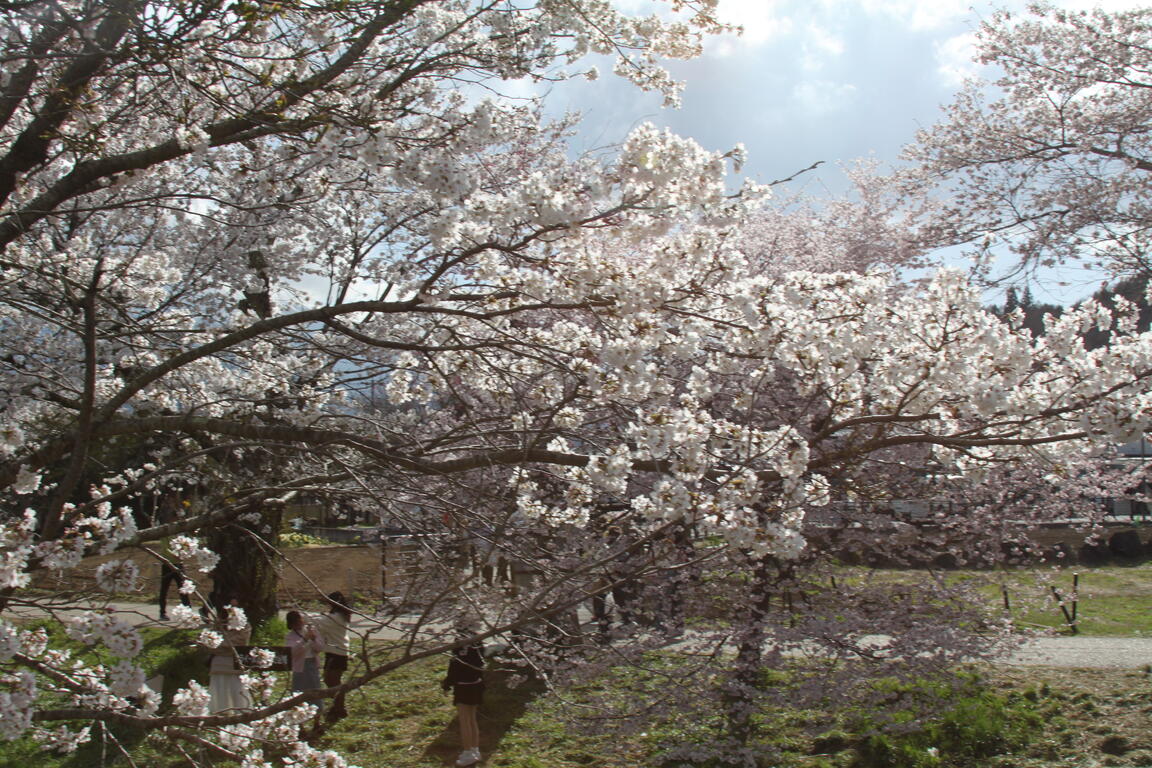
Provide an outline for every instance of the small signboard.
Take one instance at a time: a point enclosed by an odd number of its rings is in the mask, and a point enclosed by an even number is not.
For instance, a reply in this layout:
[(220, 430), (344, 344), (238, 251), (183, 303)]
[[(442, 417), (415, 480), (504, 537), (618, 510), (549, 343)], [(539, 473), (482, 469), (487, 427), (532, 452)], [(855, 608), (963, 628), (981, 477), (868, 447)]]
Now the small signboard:
[[(263, 646), (239, 645), (234, 647), (233, 663), (236, 669), (242, 670), (287, 671), (291, 669), (291, 650), (289, 646)], [(273, 663), (269, 666), (261, 666), (257, 665), (251, 653), (256, 650), (263, 650), (273, 653)]]

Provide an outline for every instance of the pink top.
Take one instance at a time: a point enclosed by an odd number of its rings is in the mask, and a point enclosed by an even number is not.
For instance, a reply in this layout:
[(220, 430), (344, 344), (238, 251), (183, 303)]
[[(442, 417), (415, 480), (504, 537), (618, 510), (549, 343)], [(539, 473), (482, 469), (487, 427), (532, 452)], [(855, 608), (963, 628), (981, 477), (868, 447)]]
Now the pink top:
[(315, 659), (317, 652), (323, 648), (323, 641), (316, 635), (315, 631), (308, 628), (301, 634), (295, 630), (290, 630), (285, 637), (285, 643), (291, 650), (292, 672), (303, 672), (306, 659), (311, 658)]

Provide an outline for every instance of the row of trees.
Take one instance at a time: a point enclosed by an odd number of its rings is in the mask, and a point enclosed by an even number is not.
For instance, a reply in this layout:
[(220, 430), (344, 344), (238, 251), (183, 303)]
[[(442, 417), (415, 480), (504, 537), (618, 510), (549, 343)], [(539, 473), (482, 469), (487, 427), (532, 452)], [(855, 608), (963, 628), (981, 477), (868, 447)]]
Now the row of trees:
[[(919, 286), (900, 281), (899, 269), (923, 264), (930, 246), (999, 231), (1033, 258), (1080, 258), (1085, 236), (1127, 268), (1143, 229), (1119, 226), (1105, 211), (1141, 216), (1139, 131), (1110, 125), (1125, 103), (1138, 112), (1150, 14), (997, 16), (983, 30), (985, 55), (1005, 67), (1004, 101), (984, 106), (972, 90), (914, 152), (924, 171), (885, 182), (861, 171), (856, 199), (822, 207), (777, 204), (756, 184), (729, 193), (726, 155), (643, 124), (608, 159), (569, 156), (564, 141), (573, 124), (544, 120), (538, 105), (494, 96), (508, 79), (572, 77), (587, 51), (615, 55), (619, 75), (676, 99), (660, 59), (696, 55), (701, 36), (721, 30), (708, 0), (673, 1), (674, 21), (632, 17), (596, 0), (356, 0), (261, 3), (28, 0), (4, 5), (0, 90), (0, 366), (0, 475), (4, 489), (0, 571), (6, 609), (41, 603), (27, 588), (34, 572), (71, 570), (85, 554), (141, 548), (183, 565), (206, 592), (217, 549), (235, 560), (274, 555), (280, 510), (302, 492), (373, 508), (423, 530), (444, 520), (537, 574), (512, 595), (467, 580), (450, 539), (429, 546), (410, 598), (425, 612), (402, 644), (364, 648), (350, 689), (453, 645), (433, 631), (468, 613), (486, 636), (513, 632), (526, 663), (561, 682), (577, 636), (565, 616), (590, 596), (627, 581), (642, 613), (716, 618), (689, 640), (714, 661), (733, 647), (738, 663), (700, 666), (698, 683), (665, 691), (674, 707), (719, 700), (725, 714), (720, 750), (733, 762), (749, 761), (754, 709), (767, 697), (758, 673), (796, 647), (869, 664), (875, 674), (921, 675), (1001, 650), (1011, 639), (962, 588), (933, 583), (931, 600), (885, 584), (837, 585), (827, 552), (853, 543), (901, 557), (905, 546), (869, 508), (817, 532), (804, 518), (832, 496), (882, 500), (923, 488), (926, 468), (959, 494), (982, 472), (1052, 462), (1144, 430), (1152, 356), (1148, 338), (1091, 301), (1050, 322), (1042, 339), (984, 309), (975, 282), (947, 269)], [(253, 711), (212, 716), (195, 688), (166, 708), (143, 684), (137, 633), (124, 618), (99, 612), (70, 623), (68, 632), (108, 661), (78, 664), (42, 636), (0, 618), (0, 722), (7, 738), (32, 733), (51, 747), (74, 748), (94, 724), (128, 724), (161, 734), (191, 759), (331, 761), (294, 736), (310, 705), (332, 692), (261, 698)], [(1065, 94), (1063, 113), (1116, 134), (1107, 148), (1079, 140), (998, 159), (975, 151), (1016, 131), (1009, 121), (1069, 133), (1021, 105), (1029, 90)], [(991, 168), (1014, 177), (1042, 209), (1059, 186), (1019, 170), (1052, 154), (1069, 182), (1114, 190), (1090, 220), (1014, 203), (1007, 217)], [(600, 648), (582, 648), (584, 675), (638, 657), (680, 631), (674, 622)], [(808, 691), (869, 694), (858, 665), (828, 665)], [(139, 498), (160, 493), (198, 501), (148, 525), (133, 512)], [(1002, 521), (1013, 496), (953, 524), (960, 534)], [(1107, 67), (1058, 48), (1060, 25), (1077, 31)], [(127, 561), (103, 569), (100, 584), (112, 593), (130, 588), (137, 575)], [(927, 204), (924, 183), (953, 173), (959, 192), (942, 205)], [(806, 595), (783, 625), (771, 620), (774, 594)], [(1082, 336), (1090, 328), (1114, 329), (1108, 345), (1087, 351)], [(254, 597), (245, 608), (258, 621), (269, 607)], [(962, 534), (938, 545), (965, 555)], [(1074, 158), (1107, 158), (1077, 171)]]

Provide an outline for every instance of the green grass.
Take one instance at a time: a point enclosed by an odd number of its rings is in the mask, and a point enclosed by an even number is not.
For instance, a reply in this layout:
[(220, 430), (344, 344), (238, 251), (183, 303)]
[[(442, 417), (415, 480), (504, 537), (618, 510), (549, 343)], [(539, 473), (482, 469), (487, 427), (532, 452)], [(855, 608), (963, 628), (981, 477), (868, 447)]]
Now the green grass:
[[(1079, 574), (1079, 591), (1077, 605), (1077, 626), (1080, 634), (1092, 636), (1152, 636), (1152, 564), (1085, 569), (1065, 569), (1052, 576), (1051, 583), (1070, 601), (1072, 594), (1073, 573)], [(1041, 607), (1013, 608), (1012, 616), (1022, 622), (1063, 629), (1066, 622), (1054, 599), (1049, 585), (1037, 585), (1033, 579), (1019, 573), (1009, 586), (1010, 603), (1017, 605), (1042, 603)], [(1072, 607), (1069, 602), (1066, 606), (1071, 613)], [(998, 593), (995, 600), (1002, 600)]]
[[(1033, 689), (1023, 692), (992, 690), (976, 676), (969, 676), (956, 694), (929, 684), (892, 684), (890, 689), (921, 708), (912, 707), (889, 714), (898, 722), (915, 723), (916, 727), (893, 734), (879, 731), (874, 725), (870, 714), (864, 712), (853, 724), (853, 731), (864, 736), (857, 736), (850, 762), (856, 768), (934, 768), (974, 766), (987, 759), (1016, 752), (1024, 748), (1044, 724), (1045, 719), (1054, 716), (1057, 705)], [(922, 710), (940, 702), (943, 697), (952, 697), (948, 707), (937, 716), (920, 722)]]
[[(105, 728), (97, 724), (92, 727), (92, 739), (72, 754), (58, 754), (43, 751), (38, 743), (29, 738), (0, 743), (0, 766), (48, 768), (99, 768), (128, 765), (121, 754), (126, 751), (132, 753), (137, 764), (160, 768), (177, 765), (169, 757), (156, 750), (147, 740), (147, 733), (137, 728), (118, 726)], [(207, 681), (206, 656), (192, 644), (196, 632), (157, 628), (145, 628), (140, 631), (145, 644), (137, 662), (149, 676), (164, 675), (163, 698), (167, 703), (178, 688), (186, 686), (189, 680)], [(75, 657), (87, 663), (106, 663), (114, 659), (68, 639), (59, 624), (38, 620), (26, 626), (41, 626), (48, 630), (54, 647), (70, 649)]]
[[(439, 686), (445, 661), (435, 658), (406, 666), (349, 696), (347, 704), (351, 715), (327, 731), (320, 745), (342, 751), (364, 768), (410, 768), (452, 764), (460, 751), (454, 707)], [(491, 756), (484, 764), (496, 768), (574, 768), (615, 765), (620, 744), (587, 737), (568, 728), (544, 696), (542, 686), (530, 680), (520, 680), (507, 672), (488, 672), (485, 702), (479, 714), (482, 753)]]
[[(1152, 637), (1152, 563), (1127, 566), (1004, 569), (999, 571), (940, 571), (944, 577), (952, 581), (977, 580), (986, 596), (989, 611), (999, 615), (1004, 612), (1002, 586), (1007, 587), (1011, 619), (1026, 627), (1044, 627), (1067, 631), (1065, 618), (1054, 598), (1051, 587), (1055, 586), (1067, 600), (1071, 600), (1074, 574), (1079, 574), (1079, 589), (1077, 609), (1077, 626), (1080, 634), (1087, 636)], [(922, 578), (922, 572), (914, 570), (870, 570), (855, 567), (844, 569), (839, 578), (847, 582), (867, 578), (909, 584)], [(1071, 613), (1072, 607), (1069, 601), (1066, 607)]]
[[(547, 694), (540, 683), (515, 677), (510, 671), (489, 670), (487, 695), (480, 718), (485, 765), (494, 768), (627, 768), (649, 766), (668, 768), (710, 768), (710, 762), (661, 762), (667, 745), (705, 743), (722, 735), (723, 718), (717, 706), (700, 706), (690, 716), (657, 716), (644, 723), (644, 732), (607, 730), (588, 725), (591, 705), (645, 702), (651, 688), (668, 685), (664, 673), (675, 672), (682, 660), (670, 655), (653, 655), (648, 661), (649, 673), (630, 667), (558, 696)], [(859, 711), (838, 714), (779, 706), (765, 709), (756, 720), (756, 740), (776, 747), (779, 756), (769, 764), (783, 768), (976, 768), (975, 758), (1019, 748), (1045, 702), (1043, 697), (988, 691), (973, 677), (965, 691), (941, 717), (927, 718), (917, 708), (921, 702), (928, 708), (940, 691), (929, 685), (911, 688), (889, 720), (917, 725), (898, 735), (881, 735), (875, 713)], [(445, 659), (433, 658), (405, 666), (348, 696), (349, 716), (320, 736), (315, 745), (338, 750), (362, 768), (424, 768), (451, 765), (459, 751), (454, 709), (439, 687)], [(135, 764), (152, 768), (177, 768), (188, 763), (163, 751), (159, 741), (147, 739), (144, 734), (120, 728), (114, 739), (98, 738), (72, 756), (42, 754), (30, 739), (0, 744), (0, 766), (35, 766), (45, 768), (116, 768), (130, 764), (116, 755), (116, 741), (133, 752)], [(202, 659), (189, 649), (183, 632), (151, 631), (146, 654), (151, 672), (161, 669), (180, 679), (203, 676)], [(767, 672), (761, 684), (788, 699), (789, 673)]]
[(280, 534), (279, 543), (280, 546), (293, 548), (300, 547), (329, 545), (330, 542), (315, 536), (295, 531)]
[[(1047, 694), (972, 690), (941, 716), (920, 721), (910, 710), (901, 716), (917, 726), (897, 735), (879, 733), (865, 712), (842, 718), (829, 713), (783, 708), (763, 711), (757, 719), (759, 737), (781, 749), (778, 768), (943, 768), (990, 765), (985, 754), (969, 751), (977, 744), (988, 753), (1018, 750), (1035, 714), (1048, 712)], [(624, 768), (657, 765), (664, 744), (712, 740), (721, 730), (722, 720), (716, 713), (647, 722), (644, 734), (618, 734), (571, 726), (571, 712), (535, 683), (519, 681), (505, 672), (490, 674), (488, 697), (480, 715), (485, 765), (497, 768)], [(430, 659), (400, 669), (347, 697), (350, 716), (321, 736), (318, 746), (340, 750), (363, 768), (422, 768), (451, 765), (459, 751), (453, 706), (438, 686), (444, 659)], [(996, 582), (1008, 585), (1013, 618), (1022, 623), (1059, 627), (1064, 620), (1050, 598), (1051, 584), (1070, 592), (1073, 572), (1080, 574), (1079, 628), (1084, 635), (1152, 636), (1152, 565), (1009, 571), (993, 573), (950, 572), (949, 579), (993, 579), (985, 589), (990, 611), (1002, 611), (1002, 597)], [(121, 729), (69, 756), (44, 754), (30, 738), (0, 745), (0, 766), (51, 768), (114, 768), (128, 763), (115, 758), (115, 741), (132, 750), (137, 764), (155, 768), (177, 768), (188, 763), (166, 755), (141, 733)], [(193, 633), (154, 628), (145, 630), (144, 665), (149, 673), (166, 675), (165, 696), (192, 679), (206, 680), (204, 658), (190, 646)], [(631, 670), (583, 689), (563, 692), (565, 701), (578, 707), (593, 701), (643, 701), (656, 681)], [(918, 577), (914, 572), (845, 570), (844, 578), (874, 578), (907, 581)], [(278, 642), (285, 631), (281, 622), (264, 628), (263, 639)], [(83, 658), (93, 657), (72, 644)], [(786, 679), (774, 679), (772, 685), (785, 685)]]
[[(900, 691), (901, 710), (888, 713), (887, 721), (905, 725), (897, 735), (883, 733), (877, 714), (867, 709), (841, 713), (780, 707), (765, 709), (756, 720), (756, 740), (777, 750), (770, 765), (791, 768), (974, 768), (987, 758), (1020, 750), (1051, 713), (1053, 704), (1040, 692), (1004, 692), (971, 675), (955, 698), (944, 687), (922, 684)], [(489, 689), (480, 719), (485, 765), (497, 768), (627, 768), (647, 766), (666, 768), (714, 768), (712, 761), (662, 761), (666, 746), (712, 742), (722, 735), (723, 718), (717, 708), (703, 707), (690, 715), (651, 719), (640, 733), (572, 726), (573, 716), (592, 714), (588, 706), (607, 697), (633, 697), (652, 681), (636, 670), (620, 670), (606, 683), (562, 692), (569, 709), (531, 683), (515, 686), (505, 673), (489, 674)], [(451, 765), (459, 749), (452, 708), (436, 684), (443, 664), (426, 660), (368, 687), (349, 699), (350, 717), (329, 730), (320, 745), (343, 751), (364, 768), (412, 768)], [(789, 675), (776, 672), (763, 682), (769, 689), (787, 688)], [(664, 671), (680, 662), (668, 656), (663, 662)]]

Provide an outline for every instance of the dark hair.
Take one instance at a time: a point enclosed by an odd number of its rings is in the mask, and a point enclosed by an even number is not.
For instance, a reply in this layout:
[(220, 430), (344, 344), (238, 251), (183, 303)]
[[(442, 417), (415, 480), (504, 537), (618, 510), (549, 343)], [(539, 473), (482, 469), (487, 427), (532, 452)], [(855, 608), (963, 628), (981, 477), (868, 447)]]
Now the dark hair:
[(294, 630), (303, 624), (302, 616), (300, 612), (295, 610), (292, 610), (287, 612), (285, 619), (287, 625), (290, 630)]
[(352, 616), (352, 612), (347, 606), (347, 600), (341, 591), (335, 591), (327, 595), (326, 600), (330, 608), (330, 612), (342, 615), (346, 620), (351, 621)]

